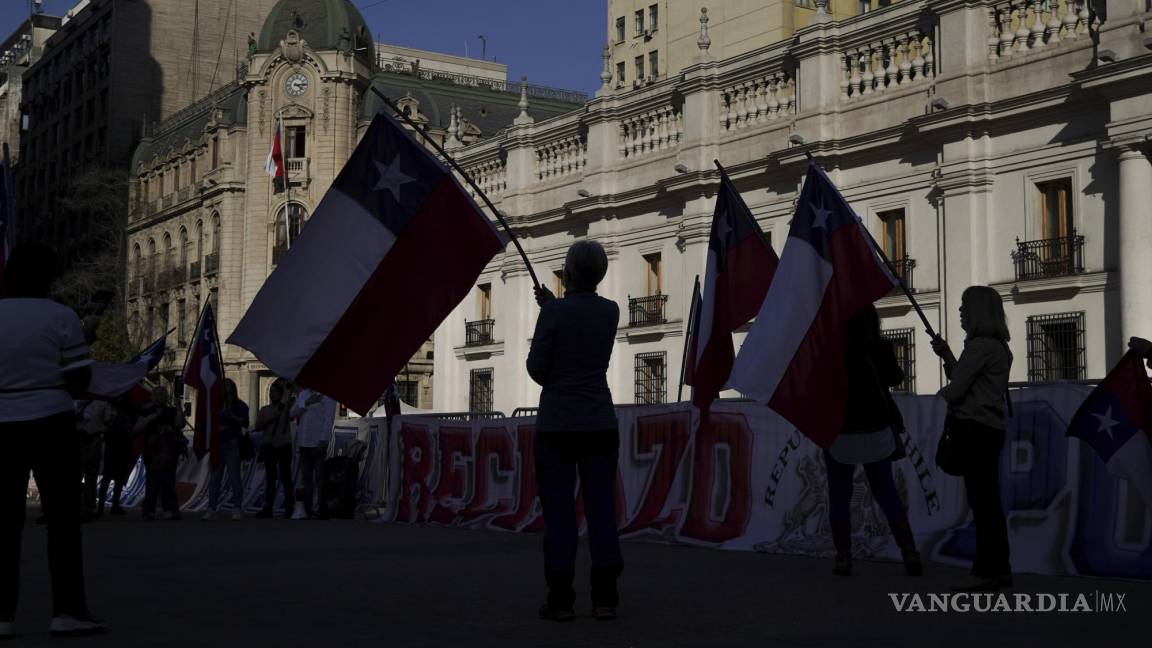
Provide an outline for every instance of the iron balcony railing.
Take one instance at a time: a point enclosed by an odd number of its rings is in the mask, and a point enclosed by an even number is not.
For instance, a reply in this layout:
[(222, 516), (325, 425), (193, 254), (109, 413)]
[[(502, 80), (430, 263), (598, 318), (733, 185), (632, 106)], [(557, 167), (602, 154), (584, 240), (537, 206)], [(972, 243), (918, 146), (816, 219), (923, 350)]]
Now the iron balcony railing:
[(1031, 241), (1016, 241), (1017, 248), (1012, 254), (1016, 272), (1016, 281), (1074, 275), (1084, 273), (1083, 256), (1084, 236), (1073, 233), (1071, 236)]
[(208, 276), (216, 274), (219, 268), (219, 256), (216, 252), (205, 256), (204, 263), (204, 274)]
[(493, 335), (494, 319), (485, 319), (469, 322), (465, 321), (465, 331), (466, 337), (465, 346), (479, 346), (493, 343)]
[(665, 293), (645, 297), (629, 298), (629, 327), (636, 327), (666, 323), (665, 309), (668, 297)]
[[(894, 273), (903, 283), (911, 293), (915, 291), (913, 278), (916, 261), (910, 258), (890, 259), (891, 266)], [(902, 294), (903, 292), (899, 286), (894, 286), (892, 290), (892, 294)]]

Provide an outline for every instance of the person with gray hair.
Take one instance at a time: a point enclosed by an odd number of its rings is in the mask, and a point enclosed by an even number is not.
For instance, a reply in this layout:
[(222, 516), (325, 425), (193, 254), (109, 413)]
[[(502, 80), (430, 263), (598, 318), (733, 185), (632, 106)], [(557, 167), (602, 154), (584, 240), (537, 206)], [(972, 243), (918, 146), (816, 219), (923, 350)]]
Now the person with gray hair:
[(536, 478), (545, 524), (545, 576), (549, 591), (546, 603), (539, 609), (540, 618), (564, 622), (574, 619), (575, 592), (573, 588), (578, 535), (574, 493), (579, 475), (585, 509), (591, 558), (591, 594), (594, 617), (599, 620), (615, 619), (619, 597), (616, 584), (624, 565), (616, 526), (615, 495), (619, 441), (616, 416), (606, 376), (620, 317), (618, 304), (596, 294), (596, 288), (607, 272), (607, 255), (599, 242), (582, 240), (569, 247), (563, 272), (564, 296), (557, 299), (547, 288), (536, 288), (536, 299), (541, 308), (526, 366), (531, 378), (542, 386), (534, 448)]

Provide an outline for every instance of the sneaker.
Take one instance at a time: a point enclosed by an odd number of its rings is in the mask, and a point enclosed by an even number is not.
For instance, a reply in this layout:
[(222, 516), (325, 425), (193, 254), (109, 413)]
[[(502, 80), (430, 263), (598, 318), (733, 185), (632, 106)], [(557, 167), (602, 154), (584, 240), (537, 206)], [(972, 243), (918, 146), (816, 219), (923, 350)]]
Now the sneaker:
[(0, 622), (0, 641), (10, 639), (14, 637), (14, 631), (12, 622)]
[(850, 576), (852, 567), (851, 556), (847, 554), (837, 554), (833, 571), (833, 574), (837, 576)]
[(68, 615), (57, 615), (52, 619), (50, 627), (50, 634), (54, 636), (82, 636), (103, 633), (107, 628), (105, 622), (90, 617), (86, 615), (79, 617)]
[(231, 518), (232, 521), (241, 521), (243, 517), (242, 513), (238, 511), (236, 511), (232, 513)]
[(593, 616), (596, 620), (603, 621), (615, 620), (617, 617), (616, 607), (597, 606), (593, 608)]
[(538, 613), (539, 619), (563, 622), (572, 621), (576, 618), (574, 612), (571, 608), (563, 609), (555, 609), (546, 604), (540, 607)]
[(213, 509), (208, 509), (201, 518), (201, 519), (205, 521), (211, 521), (217, 519), (217, 512)]
[(923, 575), (923, 567), (919, 552), (914, 549), (907, 549), (902, 551), (902, 555), (903, 561), (907, 575), (917, 577)]

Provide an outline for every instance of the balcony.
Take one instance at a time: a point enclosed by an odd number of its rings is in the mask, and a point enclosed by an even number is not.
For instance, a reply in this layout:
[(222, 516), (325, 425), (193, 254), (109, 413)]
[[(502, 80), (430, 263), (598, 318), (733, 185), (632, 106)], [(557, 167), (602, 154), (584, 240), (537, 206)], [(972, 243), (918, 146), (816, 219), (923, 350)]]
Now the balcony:
[(285, 161), (285, 169), (288, 181), (295, 184), (306, 184), (309, 179), (309, 158), (287, 158)]
[(200, 262), (196, 261), (190, 264), (188, 273), (189, 281), (198, 281), (201, 275)]
[(215, 275), (219, 269), (219, 257), (218, 253), (205, 255), (204, 262), (204, 276), (210, 276)]
[(494, 319), (485, 319), (471, 322), (465, 322), (465, 331), (466, 337), (465, 346), (470, 347), (487, 345), (493, 343), (493, 335)]
[(177, 287), (182, 285), (187, 282), (187, 270), (183, 267), (174, 267), (169, 270), (169, 287)]
[(637, 327), (661, 324), (666, 322), (665, 308), (668, 296), (664, 294), (658, 294), (645, 297), (629, 298), (629, 327)]
[(1016, 241), (1017, 249), (1012, 253), (1017, 281), (1022, 281), (1076, 275), (1084, 272), (1083, 259), (1084, 237), (1073, 232), (1072, 236), (1032, 241)]
[[(910, 292), (915, 292), (913, 277), (916, 260), (909, 258), (890, 259), (891, 268), (896, 276)], [(894, 286), (890, 294), (896, 295), (903, 294), (903, 290), (898, 286)]]

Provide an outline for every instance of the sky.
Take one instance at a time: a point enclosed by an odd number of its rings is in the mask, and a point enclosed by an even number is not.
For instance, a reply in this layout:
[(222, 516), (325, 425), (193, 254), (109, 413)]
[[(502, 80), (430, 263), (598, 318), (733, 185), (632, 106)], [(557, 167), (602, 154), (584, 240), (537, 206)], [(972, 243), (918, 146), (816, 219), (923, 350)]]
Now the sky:
[[(360, 9), (377, 41), (457, 55), (480, 58), (482, 50), (481, 34), (487, 39), (486, 57), (508, 65), (509, 78), (516, 79), (527, 74), (530, 83), (592, 93), (600, 85), (601, 51), (607, 35), (606, 0), (352, 0)], [(0, 41), (4, 40), (27, 17), (29, 0), (0, 0)], [(76, 4), (76, 0), (44, 0), (45, 13), (61, 15)]]

